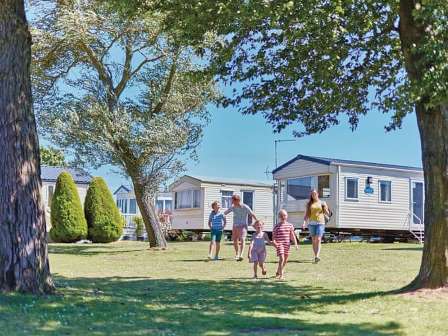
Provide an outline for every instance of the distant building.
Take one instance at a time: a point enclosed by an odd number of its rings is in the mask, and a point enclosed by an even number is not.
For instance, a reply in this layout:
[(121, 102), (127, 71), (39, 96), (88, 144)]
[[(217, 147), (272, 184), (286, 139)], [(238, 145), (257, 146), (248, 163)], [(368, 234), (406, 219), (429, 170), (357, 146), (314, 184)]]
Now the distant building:
[[(232, 195), (239, 195), (243, 203), (249, 206), (257, 216), (257, 218), (265, 223), (264, 230), (271, 231), (273, 226), (273, 219), (274, 215), (273, 210), (274, 205), (273, 183), (247, 180), (245, 179), (215, 178), (185, 175), (174, 182), (169, 188), (174, 195), (175, 202), (173, 211), (172, 226), (173, 229), (181, 229), (203, 231), (208, 230), (208, 220), (211, 209), (211, 203), (214, 201), (220, 201), (222, 210), (226, 210), (231, 204)], [(233, 223), (232, 214), (227, 217), (227, 224), (224, 230), (231, 230)]]
[[(137, 203), (133, 187), (120, 185), (114, 193), (116, 200), (116, 204), (125, 220), (125, 225), (123, 235), (123, 239), (136, 239), (135, 234), (135, 226), (132, 219), (137, 216), (141, 216), (141, 213)], [(156, 199), (155, 207), (158, 214), (162, 216), (166, 214), (166, 220), (169, 221), (173, 206), (172, 194), (168, 192), (159, 192)], [(146, 230), (143, 235), (146, 239)]]

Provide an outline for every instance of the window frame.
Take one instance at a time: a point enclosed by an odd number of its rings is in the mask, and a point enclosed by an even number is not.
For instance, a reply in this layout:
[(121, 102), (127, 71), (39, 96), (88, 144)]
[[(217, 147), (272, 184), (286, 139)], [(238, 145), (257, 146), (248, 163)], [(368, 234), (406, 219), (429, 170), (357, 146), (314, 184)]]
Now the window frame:
[[(321, 174), (316, 176), (316, 190), (317, 190), (319, 194), (319, 198), (325, 199), (329, 199), (332, 197), (331, 186), (331, 174)], [(322, 176), (327, 176), (328, 178), (328, 182), (329, 196), (324, 196), (323, 193), (324, 192), (320, 193), (319, 188), (319, 177), (321, 177)]]
[[(295, 201), (301, 201), (309, 199), (309, 194), (304, 198), (296, 199), (292, 196), (288, 193), (289, 181), (292, 180), (305, 179), (310, 178), (311, 180), (310, 186), (311, 188), (310, 193), (313, 189), (317, 189), (316, 188), (318, 177), (318, 175), (308, 175), (306, 176), (295, 177), (287, 178), (286, 180), (285, 193), (286, 191), (285, 197), (286, 195), (286, 199), (288, 202)], [(289, 198), (293, 198), (295, 199), (287, 199)]]
[[(391, 180), (387, 180), (381, 179), (383, 180), (378, 180), (378, 195), (379, 203), (391, 204), (392, 202), (392, 182)], [(385, 182), (389, 184), (389, 192), (390, 200), (385, 200), (385, 201), (381, 199), (382, 194), (381, 189), (381, 184)]]
[[(344, 194), (346, 202), (347, 201), (359, 201), (359, 177), (345, 177), (345, 186), (344, 184), (345, 189)], [(356, 181), (356, 196), (358, 197), (349, 197), (348, 194), (348, 187), (347, 189), (348, 182), (349, 180)]]
[[(231, 207), (232, 202), (231, 201), (233, 195), (235, 195), (235, 191), (230, 189), (222, 189), (220, 190), (221, 200), (221, 205), (222, 209), (228, 209), (229, 207), (225, 207), (224, 204), (225, 203), (223, 198), (226, 197), (226, 198), (230, 198), (230, 205)], [(232, 194), (229, 197), (228, 195), (226, 196), (223, 195), (223, 192), (228, 192)]]
[(241, 202), (247, 205), (248, 204), (244, 203), (244, 193), (251, 193), (252, 195), (252, 207), (249, 206), (249, 209), (250, 207), (252, 211), (256, 211), (254, 210), (255, 206), (255, 190), (247, 189), (245, 189), (240, 191), (241, 193)]
[[(184, 189), (186, 190), (175, 191), (174, 204), (174, 210), (180, 210), (197, 209), (201, 209), (202, 195), (202, 190), (200, 189)], [(188, 207), (178, 207), (178, 193), (188, 192), (190, 195), (190, 203)], [(197, 206), (196, 206), (194, 197), (196, 191), (198, 193)]]

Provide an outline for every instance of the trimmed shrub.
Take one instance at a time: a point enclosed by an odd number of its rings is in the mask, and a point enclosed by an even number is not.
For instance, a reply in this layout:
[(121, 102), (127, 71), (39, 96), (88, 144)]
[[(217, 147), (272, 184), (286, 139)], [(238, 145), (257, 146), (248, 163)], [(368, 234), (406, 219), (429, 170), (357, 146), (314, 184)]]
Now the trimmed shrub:
[(57, 179), (55, 190), (51, 204), (51, 220), (52, 226), (50, 232), (51, 239), (55, 242), (61, 242), (68, 243), (87, 238), (87, 224), (83, 212), (77, 189), (72, 177), (68, 172), (62, 172)]
[(115, 241), (121, 237), (123, 232), (124, 220), (119, 211), (115, 203), (112, 195), (103, 178), (99, 177), (92, 178), (85, 200), (84, 207), (85, 217), (87, 221), (88, 229), (88, 237), (94, 242), (103, 243), (107, 243)]
[(143, 219), (141, 216), (137, 216), (133, 218), (133, 223), (134, 221), (135, 227), (136, 239), (138, 240), (142, 238), (143, 238), (144, 232), (144, 224)]

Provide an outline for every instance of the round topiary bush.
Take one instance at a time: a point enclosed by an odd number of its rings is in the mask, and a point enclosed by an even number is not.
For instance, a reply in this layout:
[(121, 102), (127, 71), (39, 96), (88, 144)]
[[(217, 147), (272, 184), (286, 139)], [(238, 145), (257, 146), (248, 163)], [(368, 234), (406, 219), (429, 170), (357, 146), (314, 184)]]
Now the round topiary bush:
[(87, 224), (83, 212), (77, 189), (72, 177), (68, 172), (62, 172), (57, 179), (55, 190), (51, 204), (51, 220), (52, 226), (50, 232), (51, 239), (56, 242), (74, 242), (87, 237)]
[(84, 205), (85, 217), (87, 221), (88, 229), (88, 236), (93, 242), (104, 243), (112, 242), (118, 240), (121, 236), (123, 232), (124, 219), (122, 217), (115, 203), (112, 195), (103, 178), (99, 177), (94, 177), (91, 182), (86, 196)]

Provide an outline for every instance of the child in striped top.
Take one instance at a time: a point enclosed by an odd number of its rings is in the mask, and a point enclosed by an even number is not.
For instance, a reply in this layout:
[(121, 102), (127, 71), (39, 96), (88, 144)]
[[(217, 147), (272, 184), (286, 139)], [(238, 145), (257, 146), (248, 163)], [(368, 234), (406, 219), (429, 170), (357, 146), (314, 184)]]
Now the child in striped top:
[(283, 209), (279, 211), (279, 223), (274, 227), (273, 232), (273, 243), (277, 251), (277, 255), (279, 259), (276, 277), (281, 280), (285, 279), (284, 278), (284, 270), (288, 260), (290, 245), (293, 239), (296, 249), (298, 249), (298, 244), (297, 239), (294, 232), (294, 227), (291, 223), (287, 222), (288, 216), (287, 211)]
[[(222, 212), (220, 212), (220, 206), (219, 202), (215, 201), (211, 204), (212, 210), (209, 216), (208, 224), (210, 229), (211, 235), (211, 240), (209, 248), (209, 254), (208, 258), (211, 259), (218, 260), (219, 258), (220, 244), (224, 228), (226, 224), (226, 219)], [(214, 249), (214, 257), (212, 253)]]

